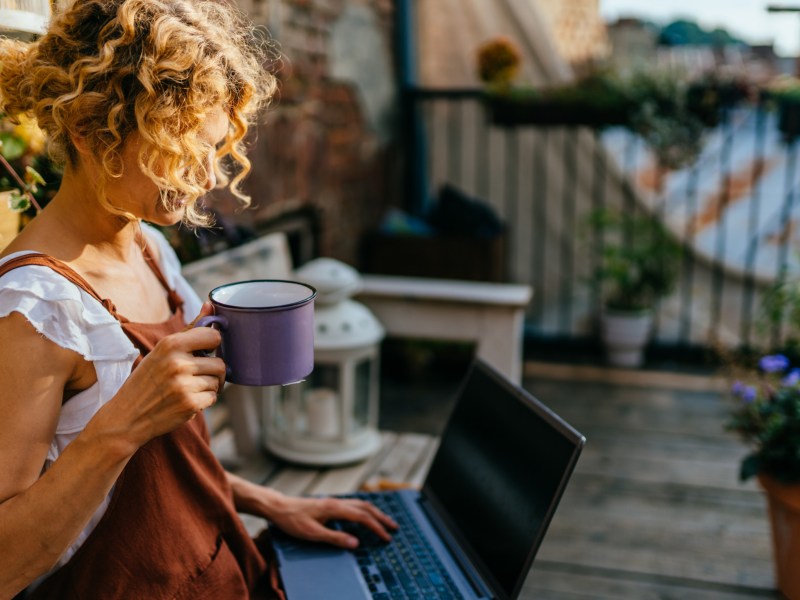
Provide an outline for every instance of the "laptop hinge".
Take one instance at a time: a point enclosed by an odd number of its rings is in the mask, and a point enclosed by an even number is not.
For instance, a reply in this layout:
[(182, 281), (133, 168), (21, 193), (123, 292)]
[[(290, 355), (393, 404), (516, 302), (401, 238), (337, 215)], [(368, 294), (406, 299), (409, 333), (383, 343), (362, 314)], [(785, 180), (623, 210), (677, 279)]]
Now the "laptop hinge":
[(458, 565), (465, 577), (471, 584), (475, 593), (480, 597), (491, 598), (495, 597), (480, 579), (477, 571), (461, 549), (441, 518), (436, 513), (430, 502), (428, 502), (424, 496), (420, 495), (418, 499), (419, 505)]

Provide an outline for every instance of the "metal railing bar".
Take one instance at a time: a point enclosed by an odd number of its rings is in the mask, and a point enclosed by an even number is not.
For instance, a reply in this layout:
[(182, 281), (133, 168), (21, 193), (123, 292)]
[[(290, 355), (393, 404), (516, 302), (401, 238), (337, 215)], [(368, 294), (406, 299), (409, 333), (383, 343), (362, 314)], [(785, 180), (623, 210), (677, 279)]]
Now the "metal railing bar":
[(709, 341), (713, 343), (720, 324), (724, 286), (724, 267), (726, 247), (726, 231), (723, 223), (728, 221), (727, 217), (731, 191), (731, 158), (735, 129), (732, 125), (726, 110), (722, 115), (721, 126), (725, 140), (720, 155), (720, 173), (721, 191), (717, 200), (716, 221), (715, 258), (712, 279), (712, 296)]
[[(605, 154), (602, 150), (602, 140), (597, 132), (593, 130), (595, 158), (592, 205), (594, 211), (606, 209), (606, 195), (607, 175)], [(594, 250), (592, 258), (592, 273), (594, 273), (601, 267), (605, 243), (604, 234), (602, 228), (594, 228), (592, 246)], [(598, 314), (603, 305), (602, 292), (599, 285), (594, 282), (591, 288), (591, 305)]]
[[(536, 164), (536, 175), (534, 181), (534, 192), (532, 196), (532, 203), (538, 207), (539, 218), (536, 239), (538, 261), (536, 271), (537, 280), (536, 285), (538, 292), (534, 294), (534, 314), (541, 326), (543, 326), (544, 316), (544, 296), (543, 291), (545, 286), (546, 252), (547, 212), (548, 184), (549, 184), (547, 162), (548, 155), (547, 148), (547, 142), (549, 138), (548, 129), (543, 129), (538, 133), (540, 138), (538, 157)], [(536, 193), (537, 188), (541, 193)]]
[(745, 276), (743, 282), (743, 294), (741, 324), (741, 342), (744, 347), (750, 347), (752, 340), (754, 321), (754, 310), (756, 286), (755, 281), (755, 263), (758, 247), (757, 238), (761, 200), (762, 178), (759, 173), (764, 171), (766, 136), (766, 115), (763, 103), (759, 103), (753, 116), (755, 123), (754, 158), (751, 179), (750, 209), (748, 215), (748, 242), (745, 260)]
[(575, 226), (575, 207), (577, 202), (578, 182), (579, 137), (581, 133), (579, 128), (564, 129), (564, 154), (565, 168), (564, 193), (562, 216), (561, 282), (560, 291), (560, 298), (563, 309), (560, 315), (560, 323), (562, 331), (571, 332), (572, 328), (572, 309), (574, 266), (574, 243), (580, 238)]
[[(797, 140), (791, 140), (788, 144), (788, 148), (785, 174), (784, 197), (776, 239), (780, 245), (777, 254), (776, 275), (776, 281), (781, 284), (786, 278), (788, 244), (780, 241), (785, 232), (788, 235), (788, 225), (794, 194), (794, 183), (797, 154)], [(778, 347), (782, 341), (782, 327), (778, 324), (773, 327), (772, 336), (772, 347)]]
[(682, 307), (681, 311), (679, 341), (685, 344), (690, 343), (692, 320), (691, 308), (692, 304), (694, 279), (694, 254), (691, 249), (696, 235), (695, 218), (697, 207), (699, 168), (698, 163), (694, 163), (687, 179), (686, 198), (687, 198), (686, 209), (687, 218), (686, 218), (682, 248), (682, 286), (681, 301)]

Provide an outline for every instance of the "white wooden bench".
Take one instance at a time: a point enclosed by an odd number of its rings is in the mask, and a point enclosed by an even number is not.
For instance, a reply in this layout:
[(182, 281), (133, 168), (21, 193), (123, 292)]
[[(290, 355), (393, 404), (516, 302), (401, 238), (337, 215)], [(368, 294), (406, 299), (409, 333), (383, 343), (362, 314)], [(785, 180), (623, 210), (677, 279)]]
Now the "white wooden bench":
[(406, 337), (460, 341), (476, 342), (476, 354), (516, 383), (521, 383), (524, 312), (532, 297), (532, 289), (526, 285), (373, 275), (363, 275), (363, 289), (356, 298), (371, 310), (386, 329), (388, 335)]
[(185, 265), (181, 272), (201, 298), (206, 299), (210, 290), (222, 284), (251, 279), (284, 279), (291, 276), (292, 269), (291, 256), (285, 236), (281, 234), (269, 234), (242, 245)]

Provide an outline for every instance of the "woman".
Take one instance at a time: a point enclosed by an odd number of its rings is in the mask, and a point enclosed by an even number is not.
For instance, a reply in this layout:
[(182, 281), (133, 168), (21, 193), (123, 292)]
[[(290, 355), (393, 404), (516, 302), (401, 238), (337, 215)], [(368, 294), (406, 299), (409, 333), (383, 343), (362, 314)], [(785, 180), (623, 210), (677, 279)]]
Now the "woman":
[(0, 411), (4, 416), (0, 447), (0, 598), (10, 597), (25, 589), (32, 598), (214, 598), (281, 597), (273, 571), (236, 516), (237, 510), (262, 516), (294, 535), (347, 547), (358, 545), (355, 538), (324, 526), (328, 519), (349, 519), (362, 523), (387, 540), (395, 523), (371, 505), (356, 501), (291, 498), (225, 473), (210, 451), (202, 411), (214, 402), (224, 378), (224, 362), (199, 352), (217, 347), (220, 335), (211, 328), (187, 328), (190, 319), (208, 312), (181, 277), (174, 253), (156, 231), (144, 224), (204, 223), (195, 201), (204, 193), (227, 180), (220, 165), (232, 163), (238, 174), (229, 185), (246, 202), (236, 185), (250, 168), (241, 146), (249, 122), (274, 90), (273, 78), (262, 71), (263, 53), (250, 28), (224, 3), (211, 0), (76, 0), (54, 15), (47, 33), (31, 46), (8, 40), (0, 41), (0, 99), (7, 114), (33, 114), (66, 163), (62, 184), (54, 199), (0, 255)]

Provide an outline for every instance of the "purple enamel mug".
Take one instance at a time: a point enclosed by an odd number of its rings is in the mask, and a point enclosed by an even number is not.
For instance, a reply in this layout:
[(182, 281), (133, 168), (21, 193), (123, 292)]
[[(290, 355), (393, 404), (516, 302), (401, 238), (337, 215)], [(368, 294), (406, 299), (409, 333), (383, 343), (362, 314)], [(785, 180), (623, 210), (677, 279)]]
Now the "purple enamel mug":
[(284, 385), (302, 380), (313, 371), (314, 351), (313, 323), (315, 288), (303, 283), (280, 280), (254, 280), (226, 284), (213, 289), (208, 295), (215, 315), (200, 318), (195, 326), (214, 326), (220, 330), (222, 339), (216, 353), (227, 365), (227, 381), (235, 384), (257, 386)]

